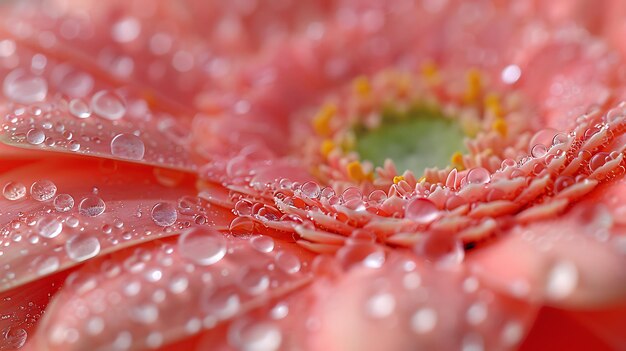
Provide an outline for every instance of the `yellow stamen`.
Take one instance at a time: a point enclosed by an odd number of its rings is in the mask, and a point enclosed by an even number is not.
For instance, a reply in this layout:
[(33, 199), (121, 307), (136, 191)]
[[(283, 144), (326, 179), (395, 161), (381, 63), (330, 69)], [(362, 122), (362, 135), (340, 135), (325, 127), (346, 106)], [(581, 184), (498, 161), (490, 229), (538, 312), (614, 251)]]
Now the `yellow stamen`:
[(440, 77), (438, 68), (436, 64), (432, 62), (426, 62), (426, 63), (422, 65), (421, 71), (423, 76), (427, 82), (428, 83), (432, 85), (436, 85), (440, 83), (441, 80)]
[(326, 158), (335, 147), (335, 143), (331, 140), (329, 139), (327, 139), (323, 141), (320, 146), (320, 150), (321, 154)]
[(395, 176), (393, 179), (394, 184), (398, 184), (399, 182), (404, 180), (405, 178), (402, 176)]
[(454, 153), (451, 158), (451, 165), (459, 171), (461, 171), (465, 169), (462, 153), (457, 151), (457, 152)]
[(426, 178), (427, 177), (423, 176), (417, 180), (418, 183), (422, 183), (426, 182)]
[(503, 118), (504, 116), (504, 112), (502, 108), (502, 106), (500, 102), (500, 99), (497, 94), (491, 93), (486, 96), (484, 102), (486, 110), (490, 112), (497, 118)]
[(353, 88), (356, 94), (357, 94), (361, 97), (366, 97), (370, 94), (371, 90), (371, 86), (369, 81), (367, 77), (363, 76), (360, 76), (353, 81)]
[(366, 174), (363, 170), (361, 163), (358, 161), (351, 161), (347, 166), (347, 171), (348, 175), (352, 180), (359, 181), (370, 179), (372, 175), (370, 174)]
[(331, 134), (330, 122), (332, 118), (336, 115), (337, 110), (337, 106), (332, 103), (328, 103), (323, 106), (314, 118), (312, 122), (315, 130), (319, 135), (323, 135), (325, 136)]
[(464, 97), (464, 101), (469, 104), (478, 102), (482, 91), (482, 76), (480, 72), (476, 69), (471, 69), (468, 73), (466, 78), (467, 82), (467, 88)]
[(506, 121), (502, 118), (498, 118), (493, 122), (492, 127), (492, 129), (499, 133), (501, 136), (506, 137), (508, 132), (508, 127)]

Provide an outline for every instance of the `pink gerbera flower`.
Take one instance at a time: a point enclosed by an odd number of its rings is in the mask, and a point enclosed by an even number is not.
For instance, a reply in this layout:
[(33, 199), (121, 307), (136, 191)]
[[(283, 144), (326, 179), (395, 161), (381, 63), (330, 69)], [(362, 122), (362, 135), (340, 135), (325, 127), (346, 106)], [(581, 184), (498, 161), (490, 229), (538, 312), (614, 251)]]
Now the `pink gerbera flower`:
[(623, 349), (626, 294), (624, 195), (626, 110), (623, 99), (624, 69), (618, 25), (607, 25), (622, 8), (616, 3), (565, 2), (435, 1), (214, 2), (88, 1), (30, 1), (5, 4), (0, 25), (0, 76), (2, 83), (0, 238), (0, 349), (50, 350), (236, 349), (245, 350), (406, 350)]

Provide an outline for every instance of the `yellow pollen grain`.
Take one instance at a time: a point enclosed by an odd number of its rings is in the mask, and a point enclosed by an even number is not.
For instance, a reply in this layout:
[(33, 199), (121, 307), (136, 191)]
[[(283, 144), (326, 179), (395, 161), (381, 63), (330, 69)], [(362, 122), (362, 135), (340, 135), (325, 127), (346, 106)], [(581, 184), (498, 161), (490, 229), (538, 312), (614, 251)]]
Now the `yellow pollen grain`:
[(404, 176), (395, 176), (393, 179), (394, 184), (398, 184), (399, 182), (404, 180), (405, 179)]
[(353, 180), (358, 181), (362, 181), (370, 178), (370, 175), (369, 175), (364, 172), (360, 162), (358, 161), (351, 161), (347, 166), (347, 172), (349, 177)]
[(492, 129), (501, 135), (501, 136), (506, 137), (508, 132), (508, 127), (506, 121), (502, 118), (497, 118), (492, 124)]
[(331, 140), (329, 139), (327, 139), (323, 141), (320, 146), (320, 150), (321, 154), (326, 158), (335, 147), (335, 143)]
[(423, 63), (421, 70), (423, 76), (427, 82), (428, 83), (432, 85), (436, 85), (441, 82), (440, 81), (440, 77), (438, 68), (436, 64), (432, 62), (428, 62), (424, 64)]
[(482, 76), (480, 72), (476, 69), (471, 69), (468, 73), (466, 78), (467, 86), (464, 97), (464, 101), (467, 103), (474, 103), (478, 102), (482, 91)]
[(337, 111), (337, 106), (332, 103), (328, 103), (323, 106), (314, 118), (312, 122), (313, 126), (315, 130), (319, 135), (323, 135), (325, 136), (331, 134), (330, 122), (332, 118), (336, 115)]
[(462, 153), (457, 151), (457, 152), (454, 153), (451, 158), (451, 165), (459, 171), (461, 171), (465, 169)]
[(360, 76), (353, 81), (353, 88), (355, 93), (361, 97), (366, 97), (370, 94), (371, 90), (371, 85), (367, 77), (363, 76)]
[(504, 112), (501, 105), (499, 96), (497, 94), (491, 93), (486, 96), (484, 101), (486, 110), (490, 112), (497, 118), (503, 118), (504, 116)]

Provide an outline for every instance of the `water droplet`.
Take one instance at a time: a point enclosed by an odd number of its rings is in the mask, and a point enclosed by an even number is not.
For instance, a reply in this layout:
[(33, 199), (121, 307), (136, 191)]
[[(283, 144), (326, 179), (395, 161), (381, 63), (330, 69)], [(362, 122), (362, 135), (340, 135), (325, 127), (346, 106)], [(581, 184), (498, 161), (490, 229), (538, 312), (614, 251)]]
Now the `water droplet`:
[(436, 312), (434, 309), (425, 307), (417, 310), (413, 315), (411, 319), (411, 329), (415, 332), (419, 334), (425, 334), (431, 332), (436, 327), (438, 317)]
[(94, 195), (90, 195), (83, 198), (80, 202), (78, 206), (79, 213), (84, 216), (93, 217), (99, 216), (104, 212), (106, 208), (106, 203), (99, 197)]
[(57, 189), (56, 185), (52, 182), (48, 180), (38, 180), (31, 185), (30, 192), (32, 198), (37, 201), (46, 201), (52, 198), (56, 193)]
[(267, 253), (272, 252), (275, 246), (274, 240), (270, 237), (262, 235), (258, 235), (250, 239), (250, 243), (253, 248), (260, 252)]
[(304, 183), (301, 187), (301, 191), (304, 196), (314, 199), (319, 197), (321, 190), (319, 186), (316, 182), (309, 181), (309, 182)]
[(140, 323), (147, 324), (154, 323), (158, 318), (159, 312), (156, 306), (152, 304), (142, 304), (135, 307), (131, 309), (131, 318), (136, 321)]
[(347, 245), (338, 250), (336, 256), (345, 268), (349, 268), (356, 265), (361, 265), (365, 267), (376, 269), (382, 267), (386, 259), (385, 251), (379, 246), (374, 244), (359, 242), (348, 245)]
[(92, 97), (91, 102), (91, 108), (93, 112), (102, 117), (106, 119), (113, 120), (117, 120), (123, 117), (126, 111), (126, 107), (124, 103), (121, 98), (116, 94), (110, 91), (103, 90), (98, 92)]
[(264, 292), (269, 288), (270, 282), (269, 276), (265, 272), (261, 270), (253, 269), (249, 269), (242, 275), (240, 279), (239, 284), (248, 294), (253, 295), (258, 295)]
[(73, 208), (74, 204), (74, 200), (72, 196), (68, 194), (60, 194), (55, 197), (55, 198), (53, 202), (55, 209), (59, 212), (65, 212), (69, 211)]
[(547, 153), (547, 148), (545, 145), (541, 144), (534, 145), (531, 151), (531, 155), (536, 158), (539, 158), (545, 156)]
[(514, 64), (512, 64), (507, 66), (503, 69), (501, 73), (501, 77), (502, 81), (506, 84), (513, 84), (519, 80), (521, 76), (521, 70), (519, 66)]
[(366, 311), (368, 315), (374, 318), (385, 318), (391, 315), (395, 308), (396, 303), (395, 299), (392, 294), (386, 293), (383, 293), (372, 296), (366, 303)]
[(503, 326), (501, 338), (505, 346), (512, 346), (518, 344), (522, 339), (524, 335), (524, 330), (522, 324), (515, 321), (511, 321), (507, 323)]
[(101, 333), (104, 329), (105, 325), (103, 319), (99, 317), (92, 317), (87, 321), (86, 326), (86, 330), (89, 335), (97, 335)]
[(184, 274), (180, 273), (173, 275), (169, 282), (169, 288), (172, 293), (177, 294), (184, 292), (187, 288), (189, 284), (189, 282), (187, 278)]
[(454, 266), (463, 262), (465, 255), (465, 251), (462, 243), (454, 235), (450, 235), (446, 233), (437, 233), (428, 236), (416, 244), (414, 249), (417, 254), (423, 257), (427, 260), (441, 266)]
[(21, 328), (17, 328), (7, 327), (0, 332), (0, 336), (4, 339), (3, 342), (3, 346), (7, 346), (10, 349), (18, 349), (24, 346), (26, 342), (27, 336), (27, 331)]
[(43, 143), (45, 139), (45, 135), (43, 131), (39, 129), (35, 128), (34, 128), (32, 129), (31, 129), (27, 132), (26, 137), (27, 142), (33, 145), (38, 145)]
[(487, 308), (486, 303), (478, 302), (471, 305), (468, 309), (466, 313), (466, 318), (467, 322), (471, 325), (477, 325), (483, 322), (487, 317)]
[(45, 238), (55, 238), (61, 233), (62, 229), (62, 224), (59, 220), (52, 216), (44, 216), (38, 220), (36, 225), (36, 229), (39, 235)]
[(75, 98), (70, 101), (69, 106), (69, 112), (74, 116), (78, 118), (83, 119), (87, 118), (91, 116), (91, 109), (89, 105), (84, 100), (79, 98)]
[(546, 293), (549, 298), (554, 299), (562, 299), (566, 298), (574, 292), (578, 283), (578, 270), (575, 264), (569, 261), (559, 261), (550, 270), (547, 277), (546, 286)]
[(111, 154), (124, 159), (139, 160), (143, 159), (145, 151), (145, 147), (144, 143), (141, 138), (133, 134), (127, 133), (122, 133), (114, 137), (111, 142)]
[(490, 172), (484, 168), (480, 167), (477, 167), (472, 169), (467, 173), (466, 180), (468, 184), (484, 184), (490, 181)]
[(430, 223), (435, 220), (439, 217), (439, 211), (434, 203), (427, 199), (423, 198), (417, 198), (410, 200), (405, 209), (405, 218), (409, 219), (420, 224), (426, 224)]
[(294, 274), (300, 271), (301, 267), (301, 263), (298, 257), (293, 254), (284, 251), (280, 251), (275, 258), (275, 262), (277, 266), (285, 272), (290, 274)]
[(29, 104), (39, 101), (43, 101), (46, 97), (48, 90), (47, 82), (43, 77), (37, 76), (18, 68), (9, 73), (4, 79), (3, 90), (4, 95), (13, 101), (23, 104)]
[(141, 24), (136, 18), (132, 17), (126, 17), (117, 22), (112, 26), (111, 31), (112, 38), (117, 42), (122, 43), (127, 43), (132, 41), (136, 39), (139, 35), (141, 31)]
[(180, 236), (178, 240), (178, 245), (182, 256), (195, 262), (196, 264), (205, 266), (214, 264), (220, 261), (226, 255), (227, 249), (227, 242), (222, 234), (214, 230), (199, 227), (189, 229)]
[(207, 290), (204, 291), (202, 295), (202, 308), (210, 315), (222, 319), (226, 319), (232, 317), (239, 311), (241, 302), (239, 296), (235, 293), (222, 290), (214, 291), (214, 287), (207, 287)]
[(152, 219), (157, 225), (165, 227), (173, 225), (177, 219), (177, 215), (176, 206), (170, 203), (164, 202), (160, 202), (153, 206), (151, 211), (151, 215)]
[(52, 273), (58, 270), (60, 265), (60, 261), (58, 257), (54, 256), (49, 256), (51, 257), (46, 257), (42, 259), (41, 260), (37, 265), (37, 275), (42, 276), (44, 276)]
[(77, 151), (79, 150), (81, 146), (79, 142), (75, 140), (70, 140), (67, 146), (70, 151)]
[(7, 199), (13, 201), (18, 200), (24, 197), (26, 193), (26, 188), (24, 184), (17, 182), (15, 182), (11, 181), (6, 184), (3, 189), (3, 196)]
[(72, 260), (76, 262), (81, 262), (94, 257), (100, 252), (100, 244), (97, 238), (83, 234), (79, 234), (74, 236), (67, 241), (65, 245), (65, 249), (68, 257)]
[(228, 337), (229, 343), (234, 347), (243, 351), (275, 351), (280, 348), (282, 341), (282, 335), (280, 330), (274, 323), (268, 322), (253, 323), (247, 322), (233, 324), (229, 330)]

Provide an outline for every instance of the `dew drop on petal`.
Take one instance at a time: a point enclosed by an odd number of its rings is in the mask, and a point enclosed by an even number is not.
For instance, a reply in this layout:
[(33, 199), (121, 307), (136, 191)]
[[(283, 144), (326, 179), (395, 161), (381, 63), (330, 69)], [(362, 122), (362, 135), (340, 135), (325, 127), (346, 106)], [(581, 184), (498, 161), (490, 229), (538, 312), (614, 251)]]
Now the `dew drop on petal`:
[(132, 41), (136, 39), (139, 35), (141, 31), (141, 24), (136, 18), (132, 17), (126, 17), (117, 22), (112, 26), (111, 31), (112, 38), (117, 42), (122, 43), (127, 43)]
[(152, 208), (151, 213), (151, 217), (155, 224), (165, 227), (173, 225), (177, 219), (177, 215), (176, 206), (170, 203), (164, 202), (159, 202)]
[(391, 315), (395, 309), (396, 303), (395, 299), (393, 295), (389, 293), (380, 293), (382, 294), (377, 294), (368, 299), (366, 303), (366, 313), (370, 316), (378, 319), (387, 317)]
[(199, 227), (189, 229), (179, 236), (178, 240), (178, 244), (181, 255), (199, 265), (205, 266), (214, 264), (220, 261), (226, 255), (227, 249), (227, 242), (222, 234), (214, 230)]
[(52, 216), (44, 216), (39, 219), (36, 224), (37, 233), (41, 236), (45, 238), (55, 238), (61, 233), (62, 229), (62, 224), (59, 220)]
[(26, 135), (26, 140), (29, 144), (36, 145), (42, 144), (44, 141), (46, 136), (42, 130), (35, 128), (33, 128), (28, 131)]
[(250, 239), (250, 243), (253, 248), (260, 252), (267, 253), (273, 252), (275, 244), (274, 241), (271, 237), (262, 235), (258, 235)]
[(275, 262), (278, 267), (282, 270), (287, 273), (292, 274), (299, 272), (301, 268), (301, 263), (298, 257), (293, 254), (289, 253), (290, 252), (280, 251), (275, 258)]
[(111, 154), (124, 159), (139, 160), (143, 159), (145, 151), (145, 147), (144, 143), (141, 138), (133, 134), (127, 133), (122, 133), (114, 137), (111, 142)]
[(301, 187), (301, 191), (303, 195), (309, 198), (314, 199), (319, 197), (321, 190), (319, 186), (316, 182), (309, 181), (309, 182), (304, 183)]
[(467, 183), (470, 184), (484, 184), (490, 181), (490, 175), (489, 171), (484, 168), (480, 167), (476, 167), (468, 171), (466, 178)]
[(465, 251), (462, 243), (453, 235), (449, 235), (445, 233), (436, 233), (428, 236), (416, 244), (414, 248), (415, 253), (429, 261), (440, 266), (454, 266), (463, 262), (465, 255)]
[(538, 145), (534, 145), (531, 151), (531, 155), (536, 158), (539, 158), (545, 156), (547, 153), (547, 148), (545, 145), (541, 144), (536, 144)]
[(58, 257), (54, 256), (49, 256), (51, 257), (46, 257), (42, 259), (38, 262), (36, 270), (37, 270), (37, 275), (42, 276), (44, 276), (52, 273), (58, 270), (60, 265), (60, 261)]
[(438, 317), (436, 312), (434, 309), (425, 307), (419, 309), (412, 315), (411, 320), (411, 329), (416, 333), (421, 334), (425, 334), (431, 332), (436, 326)]
[(3, 346), (6, 345), (10, 349), (17, 349), (21, 348), (25, 345), (28, 333), (25, 329), (8, 327), (8, 328), (4, 329), (0, 331), (0, 335), (3, 339)]
[(52, 198), (56, 193), (57, 189), (56, 185), (52, 182), (48, 180), (38, 180), (31, 185), (30, 192), (32, 198), (37, 201), (46, 201)]
[(58, 212), (67, 212), (71, 210), (73, 208), (74, 204), (74, 200), (72, 196), (68, 194), (58, 194), (53, 201), (53, 204)]
[(504, 345), (509, 346), (513, 346), (519, 343), (522, 339), (524, 335), (524, 329), (521, 323), (516, 321), (510, 321), (503, 326), (501, 337)]
[(553, 265), (548, 273), (546, 284), (546, 293), (549, 298), (556, 299), (564, 299), (574, 292), (578, 283), (578, 270), (575, 264), (569, 261), (560, 261)]
[(275, 351), (280, 348), (282, 341), (282, 334), (279, 328), (274, 323), (268, 322), (253, 323), (243, 324), (241, 323), (232, 325), (229, 331), (228, 336), (229, 343), (234, 347), (240, 350), (247, 351)]
[(262, 270), (253, 269), (249, 269), (242, 275), (240, 279), (239, 284), (248, 294), (253, 295), (258, 295), (264, 292), (269, 288), (270, 284), (270, 279), (268, 275)]
[(506, 84), (513, 84), (519, 80), (521, 76), (521, 70), (519, 66), (514, 64), (512, 64), (507, 66), (503, 69), (501, 73), (501, 77), (502, 81)]
[(48, 90), (47, 82), (43, 77), (37, 76), (18, 68), (9, 73), (4, 79), (3, 90), (4, 95), (11, 100), (23, 104), (28, 104), (45, 100)]
[(365, 267), (374, 269), (382, 267), (386, 259), (385, 251), (380, 246), (369, 243), (358, 242), (343, 247), (337, 251), (336, 256), (345, 268), (349, 268), (356, 265), (360, 265)]
[(427, 224), (435, 220), (439, 217), (439, 212), (435, 204), (430, 201), (430, 200), (422, 198), (417, 198), (410, 200), (405, 209), (405, 218), (411, 220), (420, 224)]
[(74, 116), (78, 118), (83, 119), (87, 118), (91, 116), (91, 109), (89, 105), (84, 100), (79, 98), (75, 98), (70, 101), (68, 108), (70, 113)]
[(124, 103), (120, 97), (116, 94), (110, 91), (102, 90), (93, 95), (91, 102), (91, 108), (93, 112), (102, 117), (106, 119), (113, 120), (117, 120), (123, 117), (126, 111), (126, 107)]
[(74, 236), (67, 241), (65, 245), (65, 249), (68, 257), (72, 260), (76, 262), (81, 262), (96, 256), (100, 251), (100, 243), (97, 238), (83, 234), (79, 234)]
[(80, 202), (78, 206), (79, 213), (84, 216), (95, 217), (100, 215), (106, 210), (106, 205), (104, 201), (99, 197), (95, 195), (90, 195), (83, 198)]
[(19, 182), (15, 182), (11, 181), (6, 184), (3, 189), (3, 196), (7, 199), (13, 201), (21, 199), (26, 195), (26, 189), (25, 185)]

